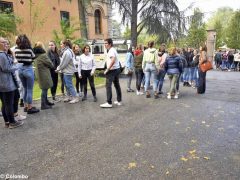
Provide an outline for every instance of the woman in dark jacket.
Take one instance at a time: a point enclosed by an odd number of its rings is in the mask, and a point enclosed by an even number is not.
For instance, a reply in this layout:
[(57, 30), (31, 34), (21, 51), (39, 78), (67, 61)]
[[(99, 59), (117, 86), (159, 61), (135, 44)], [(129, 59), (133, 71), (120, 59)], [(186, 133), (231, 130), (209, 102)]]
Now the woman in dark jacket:
[[(204, 94), (206, 89), (206, 72), (202, 72), (200, 68), (201, 67), (198, 67), (198, 71), (199, 75), (198, 82), (197, 93), (200, 94)], [(200, 45), (200, 50), (199, 65), (200, 65), (205, 62), (207, 61), (207, 46), (205, 45), (201, 46)]]
[(58, 73), (54, 71), (56, 70), (58, 65), (60, 64), (60, 60), (57, 47), (55, 42), (54, 41), (50, 41), (49, 44), (49, 48), (47, 54), (51, 61), (54, 67), (54, 68), (50, 70), (51, 74), (52, 82), (53, 80), (53, 85), (51, 89), (52, 99), (55, 100), (56, 100), (56, 94), (58, 83)]
[(178, 97), (178, 95), (176, 91), (176, 85), (179, 75), (182, 71), (183, 67), (182, 62), (180, 58), (181, 57), (177, 55), (177, 50), (174, 46), (174, 48), (171, 48), (169, 52), (169, 56), (166, 58), (165, 65), (165, 69), (167, 73), (170, 80), (170, 90), (167, 97), (169, 99), (171, 99), (173, 95), (176, 100)]
[(49, 58), (48, 57), (45, 50), (44, 49), (43, 43), (39, 42), (35, 43), (34, 52), (36, 56), (35, 62), (36, 68), (36, 72), (40, 89), (42, 90), (41, 99), (41, 108), (42, 110), (46, 109), (50, 109), (53, 104), (48, 101), (47, 96), (48, 89), (52, 87), (53, 86), (53, 82), (51, 76), (50, 69), (52, 69), (54, 68), (53, 64)]
[(17, 69), (17, 67), (13, 65), (13, 59), (9, 56), (8, 56), (6, 52), (8, 47), (7, 43), (8, 43), (4, 38), (0, 37), (0, 97), (2, 104), (2, 112), (3, 118), (5, 122), (5, 127), (14, 128), (23, 125), (23, 121), (16, 121), (14, 117), (14, 101), (15, 91), (17, 90), (18, 86), (16, 78), (14, 73)]

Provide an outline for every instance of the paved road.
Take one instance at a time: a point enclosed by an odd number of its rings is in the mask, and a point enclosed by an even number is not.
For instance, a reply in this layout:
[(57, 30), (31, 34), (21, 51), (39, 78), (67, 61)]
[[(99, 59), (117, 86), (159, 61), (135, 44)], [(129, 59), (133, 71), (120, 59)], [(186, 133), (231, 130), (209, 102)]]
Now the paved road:
[[(165, 97), (158, 99), (147, 99), (143, 96), (137, 96), (132, 93), (126, 93), (125, 88), (126, 80), (122, 79), (124, 106), (108, 109), (100, 109), (99, 104), (105, 100), (105, 88), (97, 90), (99, 102), (95, 103), (89, 98), (88, 102), (83, 102), (73, 105), (58, 103), (53, 110), (47, 110), (35, 115), (29, 115), (23, 127), (12, 130), (0, 128), (0, 137), (1, 141), (0, 152), (0, 174), (28, 175), (29, 179), (52, 179), (109, 180), (120, 179), (124, 180), (149, 179), (175, 179), (184, 180), (201, 179), (205, 180), (212, 179), (227, 179), (236, 180), (240, 179), (240, 95), (239, 91), (240, 79), (240, 73), (232, 72), (221, 72), (213, 71), (208, 73), (207, 90), (206, 95), (196, 95), (194, 89), (186, 87), (181, 87), (180, 100), (169, 100)], [(164, 89), (168, 89), (169, 83), (166, 79)]]

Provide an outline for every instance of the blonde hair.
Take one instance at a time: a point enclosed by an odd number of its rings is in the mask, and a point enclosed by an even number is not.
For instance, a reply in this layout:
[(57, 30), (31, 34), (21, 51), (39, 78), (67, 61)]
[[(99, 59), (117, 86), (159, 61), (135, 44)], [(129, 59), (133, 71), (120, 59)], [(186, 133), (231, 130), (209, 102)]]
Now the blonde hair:
[(175, 55), (177, 52), (177, 48), (175, 47), (170, 47), (168, 51), (169, 53), (169, 55)]
[(45, 50), (45, 47), (43, 43), (39, 41), (37, 42), (36, 42), (34, 47), (39, 47)]

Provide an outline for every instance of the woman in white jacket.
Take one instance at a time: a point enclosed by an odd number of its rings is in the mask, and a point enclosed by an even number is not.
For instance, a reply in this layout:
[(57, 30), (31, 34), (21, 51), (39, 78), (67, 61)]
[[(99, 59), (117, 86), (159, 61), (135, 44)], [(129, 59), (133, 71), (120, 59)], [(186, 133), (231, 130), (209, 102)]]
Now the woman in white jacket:
[(95, 85), (94, 84), (94, 73), (96, 68), (95, 61), (93, 56), (90, 52), (90, 47), (89, 45), (85, 45), (82, 51), (83, 53), (80, 57), (79, 63), (78, 66), (78, 70), (79, 78), (83, 80), (83, 83), (84, 95), (82, 99), (82, 101), (85, 101), (87, 98), (87, 81), (88, 79), (91, 88), (94, 100), (95, 103), (97, 101)]

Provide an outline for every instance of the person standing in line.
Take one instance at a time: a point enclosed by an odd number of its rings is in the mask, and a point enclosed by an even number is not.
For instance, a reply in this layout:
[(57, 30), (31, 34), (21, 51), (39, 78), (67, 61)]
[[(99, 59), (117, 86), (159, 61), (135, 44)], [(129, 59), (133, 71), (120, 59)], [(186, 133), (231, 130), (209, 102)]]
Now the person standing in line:
[(145, 86), (146, 98), (150, 98), (151, 96), (150, 92), (149, 91), (150, 82), (153, 81), (153, 85), (154, 97), (157, 98), (158, 98), (157, 90), (157, 86), (155, 82), (156, 78), (156, 74), (158, 66), (159, 66), (157, 54), (157, 50), (154, 47), (154, 42), (152, 41), (148, 43), (149, 47), (144, 52), (142, 66), (145, 76)]
[(35, 62), (36, 68), (36, 72), (38, 79), (39, 86), (42, 91), (41, 96), (41, 110), (50, 109), (54, 104), (54, 103), (49, 102), (47, 97), (48, 93), (48, 89), (52, 87), (53, 85), (53, 83), (50, 71), (52, 69), (54, 69), (54, 66), (50, 59), (48, 57), (45, 50), (44, 46), (42, 42), (37, 42), (33, 50), (36, 56)]
[(180, 93), (179, 89), (180, 85), (180, 81), (182, 74), (184, 70), (184, 68), (186, 65), (187, 64), (185, 56), (184, 56), (181, 48), (178, 48), (177, 50), (177, 54), (180, 58), (182, 65), (182, 70), (179, 74), (176, 84), (176, 90), (178, 92), (176, 92), (178, 96)]
[(105, 103), (100, 105), (100, 107), (105, 108), (112, 108), (112, 83), (114, 84), (116, 91), (117, 97), (117, 101), (114, 101), (114, 104), (121, 106), (122, 104), (122, 96), (121, 89), (119, 81), (119, 76), (121, 72), (120, 67), (120, 62), (118, 58), (118, 55), (116, 50), (113, 46), (113, 40), (110, 38), (106, 39), (105, 38), (104, 45), (105, 43), (105, 48), (108, 50), (106, 63), (107, 67), (107, 68), (104, 73), (106, 76), (106, 86), (107, 102)]
[(165, 61), (168, 55), (166, 51), (166, 45), (163, 43), (159, 49), (158, 55), (159, 61), (159, 67), (156, 78), (156, 82), (154, 83), (157, 83), (158, 90), (158, 94), (163, 94), (162, 89), (164, 81), (164, 80), (166, 73), (164, 66)]
[(97, 102), (96, 91), (94, 83), (94, 75), (96, 67), (94, 57), (90, 52), (91, 50), (89, 45), (85, 45), (83, 49), (83, 53), (80, 57), (80, 59), (78, 63), (78, 70), (79, 78), (82, 79), (84, 90), (84, 95), (82, 99), (82, 101), (88, 100), (87, 99), (87, 80), (88, 80), (92, 91), (93, 99), (94, 97), (94, 102)]
[(55, 41), (49, 41), (49, 48), (47, 52), (48, 57), (51, 61), (53, 65), (53, 68), (50, 69), (51, 76), (53, 84), (52, 88), (51, 86), (51, 92), (52, 98), (55, 102), (57, 100), (56, 97), (57, 88), (58, 84), (58, 73), (56, 72), (55, 71), (60, 63), (60, 60), (57, 47)]
[(198, 82), (197, 93), (200, 94), (204, 94), (206, 89), (206, 72), (202, 72), (200, 68), (200, 65), (207, 61), (207, 47), (204, 43), (204, 45), (200, 46), (199, 50), (200, 50), (199, 64), (198, 69), (199, 77)]
[[(80, 79), (79, 77), (78, 70), (78, 66), (80, 58), (80, 52), (81, 54), (80, 50), (81, 52), (79, 45), (75, 44), (73, 46), (73, 51), (75, 55), (74, 62), (74, 64), (76, 68), (76, 72), (73, 74), (75, 74), (76, 82), (76, 87), (75, 85), (77, 93), (79, 96), (80, 97), (82, 96), (83, 88), (83, 79)], [(80, 90), (79, 88), (80, 86)]]
[[(20, 104), (19, 102), (20, 107), (24, 107), (23, 96), (24, 98), (24, 88), (20, 79), (19, 75), (19, 71), (17, 71), (19, 70), (15, 71), (16, 77), (18, 82), (19, 88), (18, 87), (19, 93), (18, 91), (20, 98), (19, 96), (20, 100)], [(16, 45), (11, 48), (10, 49), (13, 55), (14, 61), (14, 65), (16, 62), (19, 67), (21, 66), (21, 63), (18, 63), (15, 57), (15, 48), (18, 46)], [(18, 37), (19, 36), (15, 36), (15, 43), (16, 41)]]
[(177, 49), (174, 47), (172, 48), (171, 48), (169, 52), (169, 56), (166, 58), (165, 65), (165, 69), (169, 78), (170, 82), (170, 90), (167, 96), (168, 99), (172, 99), (173, 95), (175, 99), (178, 99), (178, 95), (176, 90), (176, 86), (177, 80), (179, 76), (179, 75), (182, 71), (182, 63), (180, 57), (177, 53)]
[(191, 83), (193, 88), (196, 88), (197, 86), (198, 72), (199, 56), (198, 51), (196, 48), (193, 52), (194, 55), (193, 60), (191, 64), (191, 71), (192, 83)]
[(141, 92), (141, 85), (143, 78), (144, 75), (142, 67), (143, 56), (143, 52), (142, 45), (139, 45), (134, 52), (134, 64), (136, 79), (136, 94), (139, 95), (143, 95), (143, 92)]
[(19, 63), (22, 63), (19, 70), (19, 76), (23, 85), (24, 89), (24, 111), (28, 113), (29, 114), (37, 113), (40, 111), (37, 108), (32, 106), (33, 95), (34, 77), (34, 72), (32, 63), (33, 63), (35, 56), (35, 55), (32, 50), (31, 44), (27, 36), (25, 35), (19, 35), (16, 41), (17, 46), (15, 49), (15, 57)]
[[(14, 119), (17, 121), (21, 121), (27, 118), (25, 117), (27, 116), (22, 115), (18, 113), (18, 107), (20, 96), (19, 87), (20, 85), (19, 80), (21, 83), (21, 81), (18, 76), (18, 70), (16, 70), (13, 75), (15, 81), (16, 79), (17, 81), (18, 89), (15, 90), (14, 95), (14, 102), (13, 106), (15, 107), (13, 107), (14, 113)], [(19, 64), (18, 63), (14, 57), (13, 53), (10, 48), (10, 44), (8, 40), (6, 39), (4, 40), (6, 41), (5, 46), (6, 46), (5, 50), (6, 54), (7, 52), (8, 58), (13, 60), (13, 64), (16, 64), (17, 67), (19, 67)]]
[(127, 83), (127, 92), (134, 92), (133, 88), (132, 90), (131, 88), (131, 84), (133, 75), (134, 67), (134, 59), (132, 49), (132, 48), (131, 46), (128, 50), (127, 55), (126, 53), (125, 68), (125, 74), (126, 74), (128, 78)]
[(63, 74), (64, 83), (68, 92), (70, 96), (67, 96), (64, 100), (64, 102), (68, 102), (71, 104), (73, 104), (79, 102), (79, 98), (73, 85), (72, 78), (72, 77), (76, 70), (76, 68), (74, 65), (73, 58), (74, 60), (74, 54), (72, 50), (72, 46), (70, 40), (65, 40), (61, 41), (61, 47), (62, 55), (60, 64), (57, 68), (57, 72), (61, 71)]
[(14, 100), (15, 92), (18, 88), (18, 84), (16, 78), (14, 74), (18, 67), (17, 66), (13, 64), (13, 59), (9, 56), (7, 55), (6, 51), (8, 47), (7, 45), (7, 41), (2, 37), (0, 37), (0, 97), (2, 104), (2, 108), (1, 108), (4, 121), (5, 121), (5, 127), (8, 128), (12, 129), (20, 126), (24, 124), (23, 121), (16, 121), (14, 117)]

